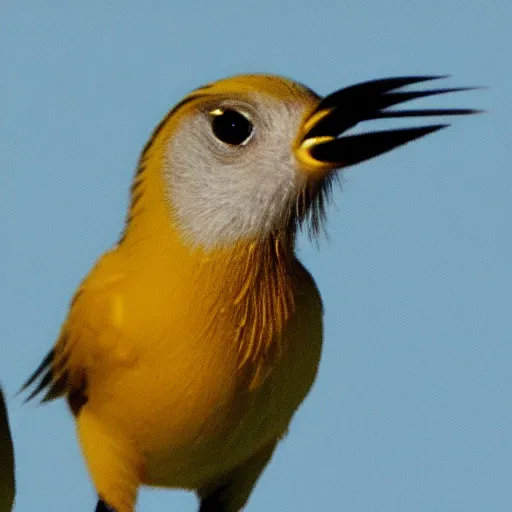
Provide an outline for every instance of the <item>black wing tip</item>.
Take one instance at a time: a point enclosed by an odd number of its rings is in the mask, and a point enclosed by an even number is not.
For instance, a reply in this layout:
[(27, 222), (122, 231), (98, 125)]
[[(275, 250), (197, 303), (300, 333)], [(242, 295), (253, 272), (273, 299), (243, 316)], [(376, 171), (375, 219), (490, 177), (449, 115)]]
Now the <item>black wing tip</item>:
[[(51, 349), (40, 364), (21, 387), (15, 395), (18, 396), (26, 391), (40, 378), (39, 382), (24, 401), (26, 403), (33, 399), (47, 387), (50, 385), (51, 381), (52, 369), (51, 369), (54, 356), (54, 350)], [(43, 397), (42, 402), (45, 401)]]
[[(36, 387), (32, 390), (28, 396), (24, 401), (24, 403), (26, 403), (32, 400), (44, 390), (50, 384), (51, 380), (51, 372), (49, 369), (42, 377), (40, 381)], [(40, 401), (42, 402), (44, 399)]]

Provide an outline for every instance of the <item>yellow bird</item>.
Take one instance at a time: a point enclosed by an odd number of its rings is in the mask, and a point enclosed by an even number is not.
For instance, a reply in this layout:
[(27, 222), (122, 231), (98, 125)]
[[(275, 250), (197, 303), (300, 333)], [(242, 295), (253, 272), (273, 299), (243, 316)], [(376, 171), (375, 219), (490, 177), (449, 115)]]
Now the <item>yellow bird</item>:
[(55, 346), (25, 386), (39, 382), (30, 397), (46, 389), (44, 401), (65, 395), (75, 418), (79, 442), (99, 499), (96, 510), (134, 511), (139, 485), (192, 489), (199, 495), (201, 512), (235, 512), (243, 508), (258, 478), (315, 380), (322, 344), (322, 302), (314, 280), (293, 253), (298, 230), (303, 224), (316, 232), (320, 227), (335, 170), (362, 162), (448, 125), (441, 124), (353, 135), (342, 135), (362, 120), (402, 117), (469, 114), (474, 110), (452, 109), (389, 111), (389, 107), (410, 100), (464, 89), (439, 89), (409, 92), (401, 87), (442, 77), (416, 76), (377, 80), (345, 88), (323, 98), (294, 81), (270, 75), (240, 75), (201, 87), (180, 101), (163, 119), (144, 148), (131, 189), (131, 199), (124, 232), (117, 245), (101, 257), (76, 292)]
[(15, 490), (14, 467), (14, 461), (13, 446), (10, 431), (6, 406), (2, 390), (0, 388), (0, 512), (10, 512), (14, 501)]

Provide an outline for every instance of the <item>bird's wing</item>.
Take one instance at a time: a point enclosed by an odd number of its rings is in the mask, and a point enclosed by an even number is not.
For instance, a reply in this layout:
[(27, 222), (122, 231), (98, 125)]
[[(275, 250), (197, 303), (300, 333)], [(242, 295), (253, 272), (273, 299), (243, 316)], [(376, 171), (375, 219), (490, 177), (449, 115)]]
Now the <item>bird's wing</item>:
[(13, 504), (15, 492), (14, 463), (14, 457), (12, 440), (9, 426), (6, 406), (2, 390), (0, 388), (0, 512), (10, 512)]
[(111, 344), (120, 338), (116, 323), (118, 315), (117, 308), (120, 296), (119, 287), (123, 280), (123, 274), (113, 271), (111, 262), (113, 254), (108, 252), (98, 262), (91, 272), (82, 283), (72, 299), (68, 315), (62, 327), (56, 343), (24, 385), (23, 390), (35, 385), (27, 401), (44, 392), (42, 402), (48, 401), (66, 395), (74, 412), (77, 412), (86, 399), (87, 377), (88, 370), (108, 353)]

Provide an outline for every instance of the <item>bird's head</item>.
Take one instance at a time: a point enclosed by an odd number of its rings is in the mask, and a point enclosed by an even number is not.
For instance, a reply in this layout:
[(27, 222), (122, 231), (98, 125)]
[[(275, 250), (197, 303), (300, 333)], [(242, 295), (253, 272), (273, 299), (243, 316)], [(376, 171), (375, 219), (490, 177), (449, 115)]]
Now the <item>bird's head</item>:
[(424, 76), (392, 78), (367, 82), (342, 89), (322, 98), (309, 89), (291, 80), (269, 75), (241, 75), (219, 81), (197, 89), (178, 103), (157, 128), (142, 155), (140, 167), (133, 189), (131, 217), (136, 214), (136, 204), (143, 191), (138, 189), (148, 165), (160, 169), (162, 190), (172, 223), (188, 243), (208, 249), (246, 240), (252, 241), (265, 238), (272, 234), (293, 234), (302, 221), (309, 219), (313, 227), (317, 227), (322, 216), (326, 193), (336, 171), (374, 157), (448, 125), (442, 124), (349, 135), (343, 134), (361, 121), (385, 118), (469, 114), (475, 111), (464, 109), (407, 110), (388, 110), (393, 106), (409, 100), (463, 89), (440, 89), (417, 91), (396, 91), (404, 86), (437, 78)]

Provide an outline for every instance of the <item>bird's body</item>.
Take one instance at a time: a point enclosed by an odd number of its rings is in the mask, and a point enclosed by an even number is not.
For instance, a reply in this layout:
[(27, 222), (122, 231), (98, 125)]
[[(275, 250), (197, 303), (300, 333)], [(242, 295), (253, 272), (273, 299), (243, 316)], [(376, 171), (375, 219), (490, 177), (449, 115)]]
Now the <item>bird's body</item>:
[[(294, 255), (297, 228), (308, 220), (317, 228), (332, 171), (372, 157), (444, 126), (440, 125), (383, 132), (339, 139), (338, 134), (358, 122), (355, 106), (362, 90), (363, 120), (393, 104), (412, 98), (388, 91), (429, 77), (386, 79), (339, 91), (321, 100), (314, 92), (289, 80), (265, 75), (248, 75), (224, 80), (202, 87), (181, 101), (163, 120), (144, 149), (134, 181), (126, 228), (118, 244), (100, 259), (76, 292), (55, 347), (29, 381), (42, 377), (33, 395), (48, 387), (46, 399), (65, 395), (76, 418), (78, 436), (94, 485), (101, 499), (117, 512), (132, 512), (139, 484), (192, 489), (200, 495), (202, 512), (235, 512), (244, 506), (256, 481), (316, 377), (322, 342), (322, 304), (315, 282)], [(470, 112), (444, 110), (446, 114)]]
[[(154, 239), (155, 245), (138, 244), (117, 249), (105, 255), (81, 286), (63, 330), (65, 340), (80, 339), (69, 355), (65, 371), (93, 367), (95, 374), (76, 377), (86, 379), (88, 401), (76, 416), (80, 440), (90, 466), (100, 461), (91, 471), (100, 495), (112, 497), (111, 482), (115, 480), (112, 462), (103, 464), (105, 453), (117, 460), (123, 475), (134, 472), (133, 479), (146, 484), (200, 489), (236, 467), (257, 452), (272, 447), (284, 433), (294, 412), (313, 382), (320, 354), (321, 336), (321, 302), (311, 278), (291, 254), (283, 291), (261, 290), (261, 303), (253, 305), (269, 318), (247, 316), (246, 310), (251, 300), (253, 273), (264, 260), (272, 257), (271, 249), (252, 246), (238, 247), (236, 255), (223, 252), (220, 258), (210, 258), (200, 250), (192, 253), (166, 239)], [(239, 329), (244, 322), (247, 330), (256, 330), (247, 351), (240, 350)], [(118, 510), (130, 510), (135, 488), (129, 488), (119, 501), (110, 499)], [(270, 324), (285, 323), (286, 327), (270, 340), (260, 336)], [(285, 305), (272, 304), (286, 296), (290, 302)], [(282, 318), (270, 318), (275, 311), (281, 311)], [(122, 476), (128, 488), (132, 480)], [(233, 275), (233, 269), (239, 269), (242, 275)], [(219, 295), (218, 282), (225, 283)]]

